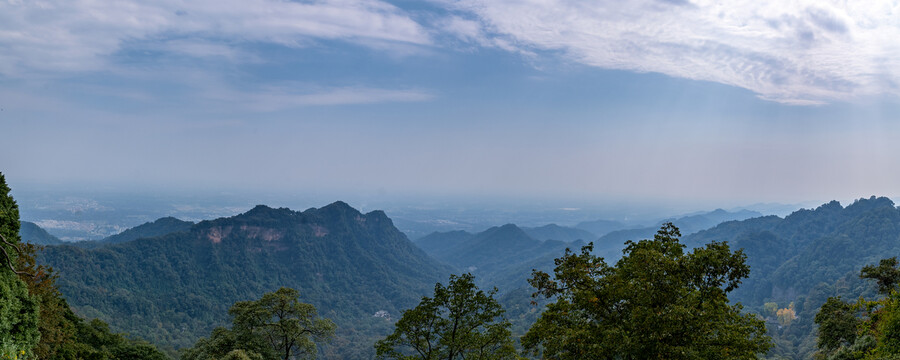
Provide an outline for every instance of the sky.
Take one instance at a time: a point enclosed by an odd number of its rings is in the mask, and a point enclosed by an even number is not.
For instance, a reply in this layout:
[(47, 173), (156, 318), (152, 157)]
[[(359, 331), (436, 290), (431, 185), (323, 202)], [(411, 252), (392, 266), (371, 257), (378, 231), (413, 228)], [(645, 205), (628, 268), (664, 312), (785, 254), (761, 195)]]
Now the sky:
[(386, 196), (548, 198), (616, 201), (660, 199), (725, 205), (764, 202), (792, 202), (897, 195), (900, 173), (900, 4), (896, 1), (758, 1), (645, 0), (625, 1), (542, 0), (332, 0), (310, 1), (256, 0), (119, 0), (1, 0), (0, 9), (0, 169), (12, 187), (71, 186), (76, 188), (114, 186), (141, 189), (218, 189), (347, 195), (374, 193)]

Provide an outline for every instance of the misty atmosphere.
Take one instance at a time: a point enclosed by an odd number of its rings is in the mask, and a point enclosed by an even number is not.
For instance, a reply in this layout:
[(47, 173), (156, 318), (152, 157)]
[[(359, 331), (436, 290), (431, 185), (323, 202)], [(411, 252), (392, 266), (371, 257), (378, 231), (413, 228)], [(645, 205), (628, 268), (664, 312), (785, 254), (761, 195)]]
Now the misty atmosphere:
[(900, 359), (900, 186), (900, 4), (894, 1), (715, 2), (698, 0), (578, 1), (447, 0), (37, 1), (0, 1), (0, 326), (0, 359), (216, 359)]

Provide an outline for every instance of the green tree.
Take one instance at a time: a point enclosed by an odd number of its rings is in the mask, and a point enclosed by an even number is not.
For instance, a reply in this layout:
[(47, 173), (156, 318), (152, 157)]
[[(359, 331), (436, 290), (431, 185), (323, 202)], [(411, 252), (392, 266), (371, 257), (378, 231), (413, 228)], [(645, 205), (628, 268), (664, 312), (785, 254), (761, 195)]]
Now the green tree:
[(897, 268), (898, 262), (897, 257), (879, 260), (879, 266), (867, 265), (860, 270), (860, 278), (876, 280), (880, 294), (887, 295), (877, 300), (868, 301), (862, 298), (855, 303), (848, 303), (833, 297), (829, 298), (816, 315), (815, 323), (819, 325), (817, 342), (819, 350), (816, 355), (819, 359), (900, 359), (900, 292), (897, 287), (900, 282), (900, 272)]
[(839, 298), (833, 297), (829, 297), (826, 302), (815, 316), (814, 321), (819, 327), (818, 334), (817, 346), (826, 353), (831, 353), (843, 346), (847, 346), (854, 343), (857, 337), (857, 331), (860, 321), (857, 317), (857, 306), (843, 301)]
[(877, 267), (872, 265), (867, 265), (863, 267), (860, 274), (860, 278), (871, 279), (876, 280), (879, 293), (887, 295), (900, 283), (900, 269), (897, 269), (898, 261), (897, 257), (893, 257), (886, 259), (882, 259)]
[(333, 337), (336, 326), (331, 320), (318, 317), (314, 305), (299, 302), (299, 291), (283, 287), (274, 292), (264, 294), (260, 300), (237, 302), (230, 309), (228, 313), (234, 317), (232, 329), (216, 328), (209, 339), (200, 339), (192, 349), (186, 350), (181, 359), (190, 360), (227, 359), (290, 359), (315, 358), (317, 353), (316, 342), (325, 341)]
[(18, 232), (20, 226), (18, 206), (13, 198), (9, 194), (10, 190), (5, 181), (5, 177), (0, 172), (0, 342), (3, 346), (2, 352), (9, 352), (17, 356), (25, 352), (29, 355), (41, 337), (38, 329), (39, 307), (39, 299), (29, 293), (27, 284), (19, 278), (26, 273), (16, 268), (18, 257), (22, 250)]
[(402, 359), (407, 360), (417, 359), (430, 360), (444, 359), (448, 360), (463, 359), (516, 359), (516, 354), (510, 332), (510, 322), (503, 317), (504, 311), (499, 303), (493, 297), (497, 290), (486, 293), (475, 286), (473, 274), (464, 274), (460, 276), (451, 275), (448, 286), (436, 283), (433, 298), (425, 297), (415, 308), (407, 310), (396, 324), (394, 333), (376, 343), (375, 347), (378, 358)]
[(521, 341), (527, 350), (551, 359), (753, 359), (770, 348), (772, 342), (765, 334), (764, 323), (751, 314), (742, 314), (740, 304), (729, 305), (727, 293), (735, 289), (749, 273), (745, 255), (740, 251), (732, 252), (726, 243), (714, 242), (686, 254), (678, 238), (681, 234), (673, 224), (667, 222), (651, 240), (628, 241), (622, 258), (613, 266), (609, 266), (600, 258), (592, 255), (592, 243), (582, 248), (578, 255), (567, 250), (563, 257), (555, 260), (554, 277), (536, 270), (530, 283), (538, 289), (535, 295), (554, 299)]

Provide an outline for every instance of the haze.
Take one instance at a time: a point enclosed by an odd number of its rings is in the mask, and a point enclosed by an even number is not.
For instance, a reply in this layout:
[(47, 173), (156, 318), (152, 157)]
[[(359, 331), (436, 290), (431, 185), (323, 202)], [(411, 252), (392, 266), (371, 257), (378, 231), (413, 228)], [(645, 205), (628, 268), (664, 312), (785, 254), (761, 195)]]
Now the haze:
[(13, 189), (45, 187), (155, 189), (219, 189), (344, 196), (501, 197), (606, 201), (632, 199), (711, 204), (721, 206), (767, 202), (791, 203), (896, 194), (900, 101), (900, 5), (890, 1), (806, 1), (786, 2), (636, 1), (626, 2), (454, 0), (415, 1), (345, 0), (301, 1), (127, 1), (107, 2), (49, 0), (40, 2), (0, 2), (0, 168)]

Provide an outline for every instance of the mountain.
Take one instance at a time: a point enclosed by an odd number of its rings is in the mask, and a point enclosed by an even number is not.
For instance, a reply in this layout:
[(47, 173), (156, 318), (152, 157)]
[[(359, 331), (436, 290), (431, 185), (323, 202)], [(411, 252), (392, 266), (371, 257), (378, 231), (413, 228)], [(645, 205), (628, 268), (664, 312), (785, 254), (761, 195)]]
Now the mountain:
[(128, 242), (141, 238), (151, 238), (179, 232), (188, 231), (194, 224), (193, 222), (183, 221), (173, 217), (164, 217), (152, 222), (148, 222), (126, 230), (120, 233), (98, 240), (86, 240), (69, 243), (70, 245), (86, 249), (93, 249), (113, 244)]
[(590, 232), (582, 229), (561, 226), (554, 224), (549, 224), (541, 227), (522, 227), (522, 230), (531, 237), (540, 240), (557, 240), (566, 242), (577, 241), (575, 240), (592, 241), (599, 237)]
[(465, 231), (435, 232), (417, 240), (416, 244), (433, 257), (453, 266), (457, 272), (468, 272), (474, 274), (477, 285), (483, 289), (499, 288), (497, 298), (506, 311), (507, 318), (511, 321), (514, 333), (523, 335), (536, 319), (547, 300), (531, 298), (534, 289), (527, 282), (535, 269), (551, 273), (554, 266), (554, 259), (561, 257), (567, 248), (577, 251), (587, 243), (580, 240), (569, 242), (554, 240), (538, 240), (529, 235), (526, 230), (513, 224), (508, 224), (490, 228), (482, 232), (474, 234)]
[(845, 208), (835, 200), (813, 209), (800, 209), (783, 218), (772, 216), (759, 217), (745, 220), (724, 222), (712, 228), (683, 237), (684, 243), (691, 247), (701, 246), (712, 241), (728, 241), (733, 249), (743, 249), (751, 269), (750, 275), (730, 296), (731, 301), (745, 304), (745, 310), (765, 314), (764, 303), (775, 303), (780, 308), (787, 308), (791, 303), (798, 318), (788, 326), (772, 323), (768, 328), (777, 346), (769, 356), (800, 359), (807, 358), (815, 349), (815, 328), (813, 320), (818, 310), (829, 296), (840, 296), (847, 301), (863, 296), (871, 299), (876, 294), (874, 285), (859, 278), (860, 269), (865, 265), (876, 264), (881, 259), (900, 255), (900, 212), (889, 198), (873, 197), (866, 199), (860, 199)]
[(616, 259), (620, 256), (619, 251), (627, 240), (638, 240), (652, 238), (663, 223), (667, 222), (671, 222), (680, 229), (681, 235), (688, 235), (706, 229), (713, 227), (723, 222), (737, 220), (742, 220), (750, 218), (762, 216), (762, 214), (754, 211), (742, 210), (735, 212), (730, 212), (720, 209), (714, 211), (663, 220), (653, 226), (640, 228), (619, 230), (610, 232), (595, 241), (595, 251), (604, 254), (608, 259), (612, 260)]
[(575, 227), (576, 228), (584, 230), (596, 235), (595, 237), (600, 237), (614, 231), (626, 229), (632, 227), (621, 222), (601, 219), (601, 220), (590, 221), (578, 223)]
[(38, 245), (60, 245), (65, 243), (65, 242), (50, 234), (45, 230), (36, 224), (28, 221), (21, 221), (19, 233), (23, 242)]
[(193, 222), (183, 221), (173, 217), (164, 217), (152, 222), (149, 222), (124, 231), (118, 234), (110, 236), (99, 241), (103, 243), (112, 244), (131, 241), (141, 238), (147, 238), (160, 236), (172, 233), (187, 231), (195, 224)]
[(476, 276), (476, 282), (489, 286), (497, 286), (502, 292), (529, 285), (525, 280), (530, 277), (532, 268), (544, 269), (552, 268), (554, 258), (561, 256), (566, 248), (579, 249), (585, 241), (567, 242), (554, 240), (540, 241), (530, 236), (521, 228), (512, 223), (497, 227), (493, 227), (474, 235), (464, 231), (436, 232), (417, 240), (416, 244), (433, 257), (454, 267), (460, 271), (469, 272)]
[(435, 232), (415, 240), (415, 244), (431, 256), (437, 259), (443, 259), (453, 254), (461, 244), (465, 243), (472, 239), (475, 235), (466, 231), (456, 230), (457, 231), (439, 232)]
[(41, 255), (40, 262), (53, 266), (59, 275), (58, 285), (73, 309), (82, 316), (99, 318), (109, 323), (113, 329), (137, 335), (156, 343), (174, 354), (174, 349), (193, 345), (199, 336), (207, 336), (214, 327), (228, 324), (228, 309), (234, 302), (259, 298), (264, 293), (286, 286), (300, 290), (302, 301), (314, 304), (321, 315), (335, 321), (339, 328), (336, 340), (321, 350), (324, 357), (345, 359), (372, 358), (374, 341), (390, 333), (393, 324), (387, 319), (372, 315), (383, 310), (395, 319), (429, 293), (437, 281), (445, 281), (451, 269), (438, 263), (410, 242), (381, 210), (362, 214), (345, 203), (337, 202), (318, 209), (314, 208), (301, 212), (258, 206), (241, 215), (196, 223), (185, 231), (87, 249), (70, 246), (50, 246)]

